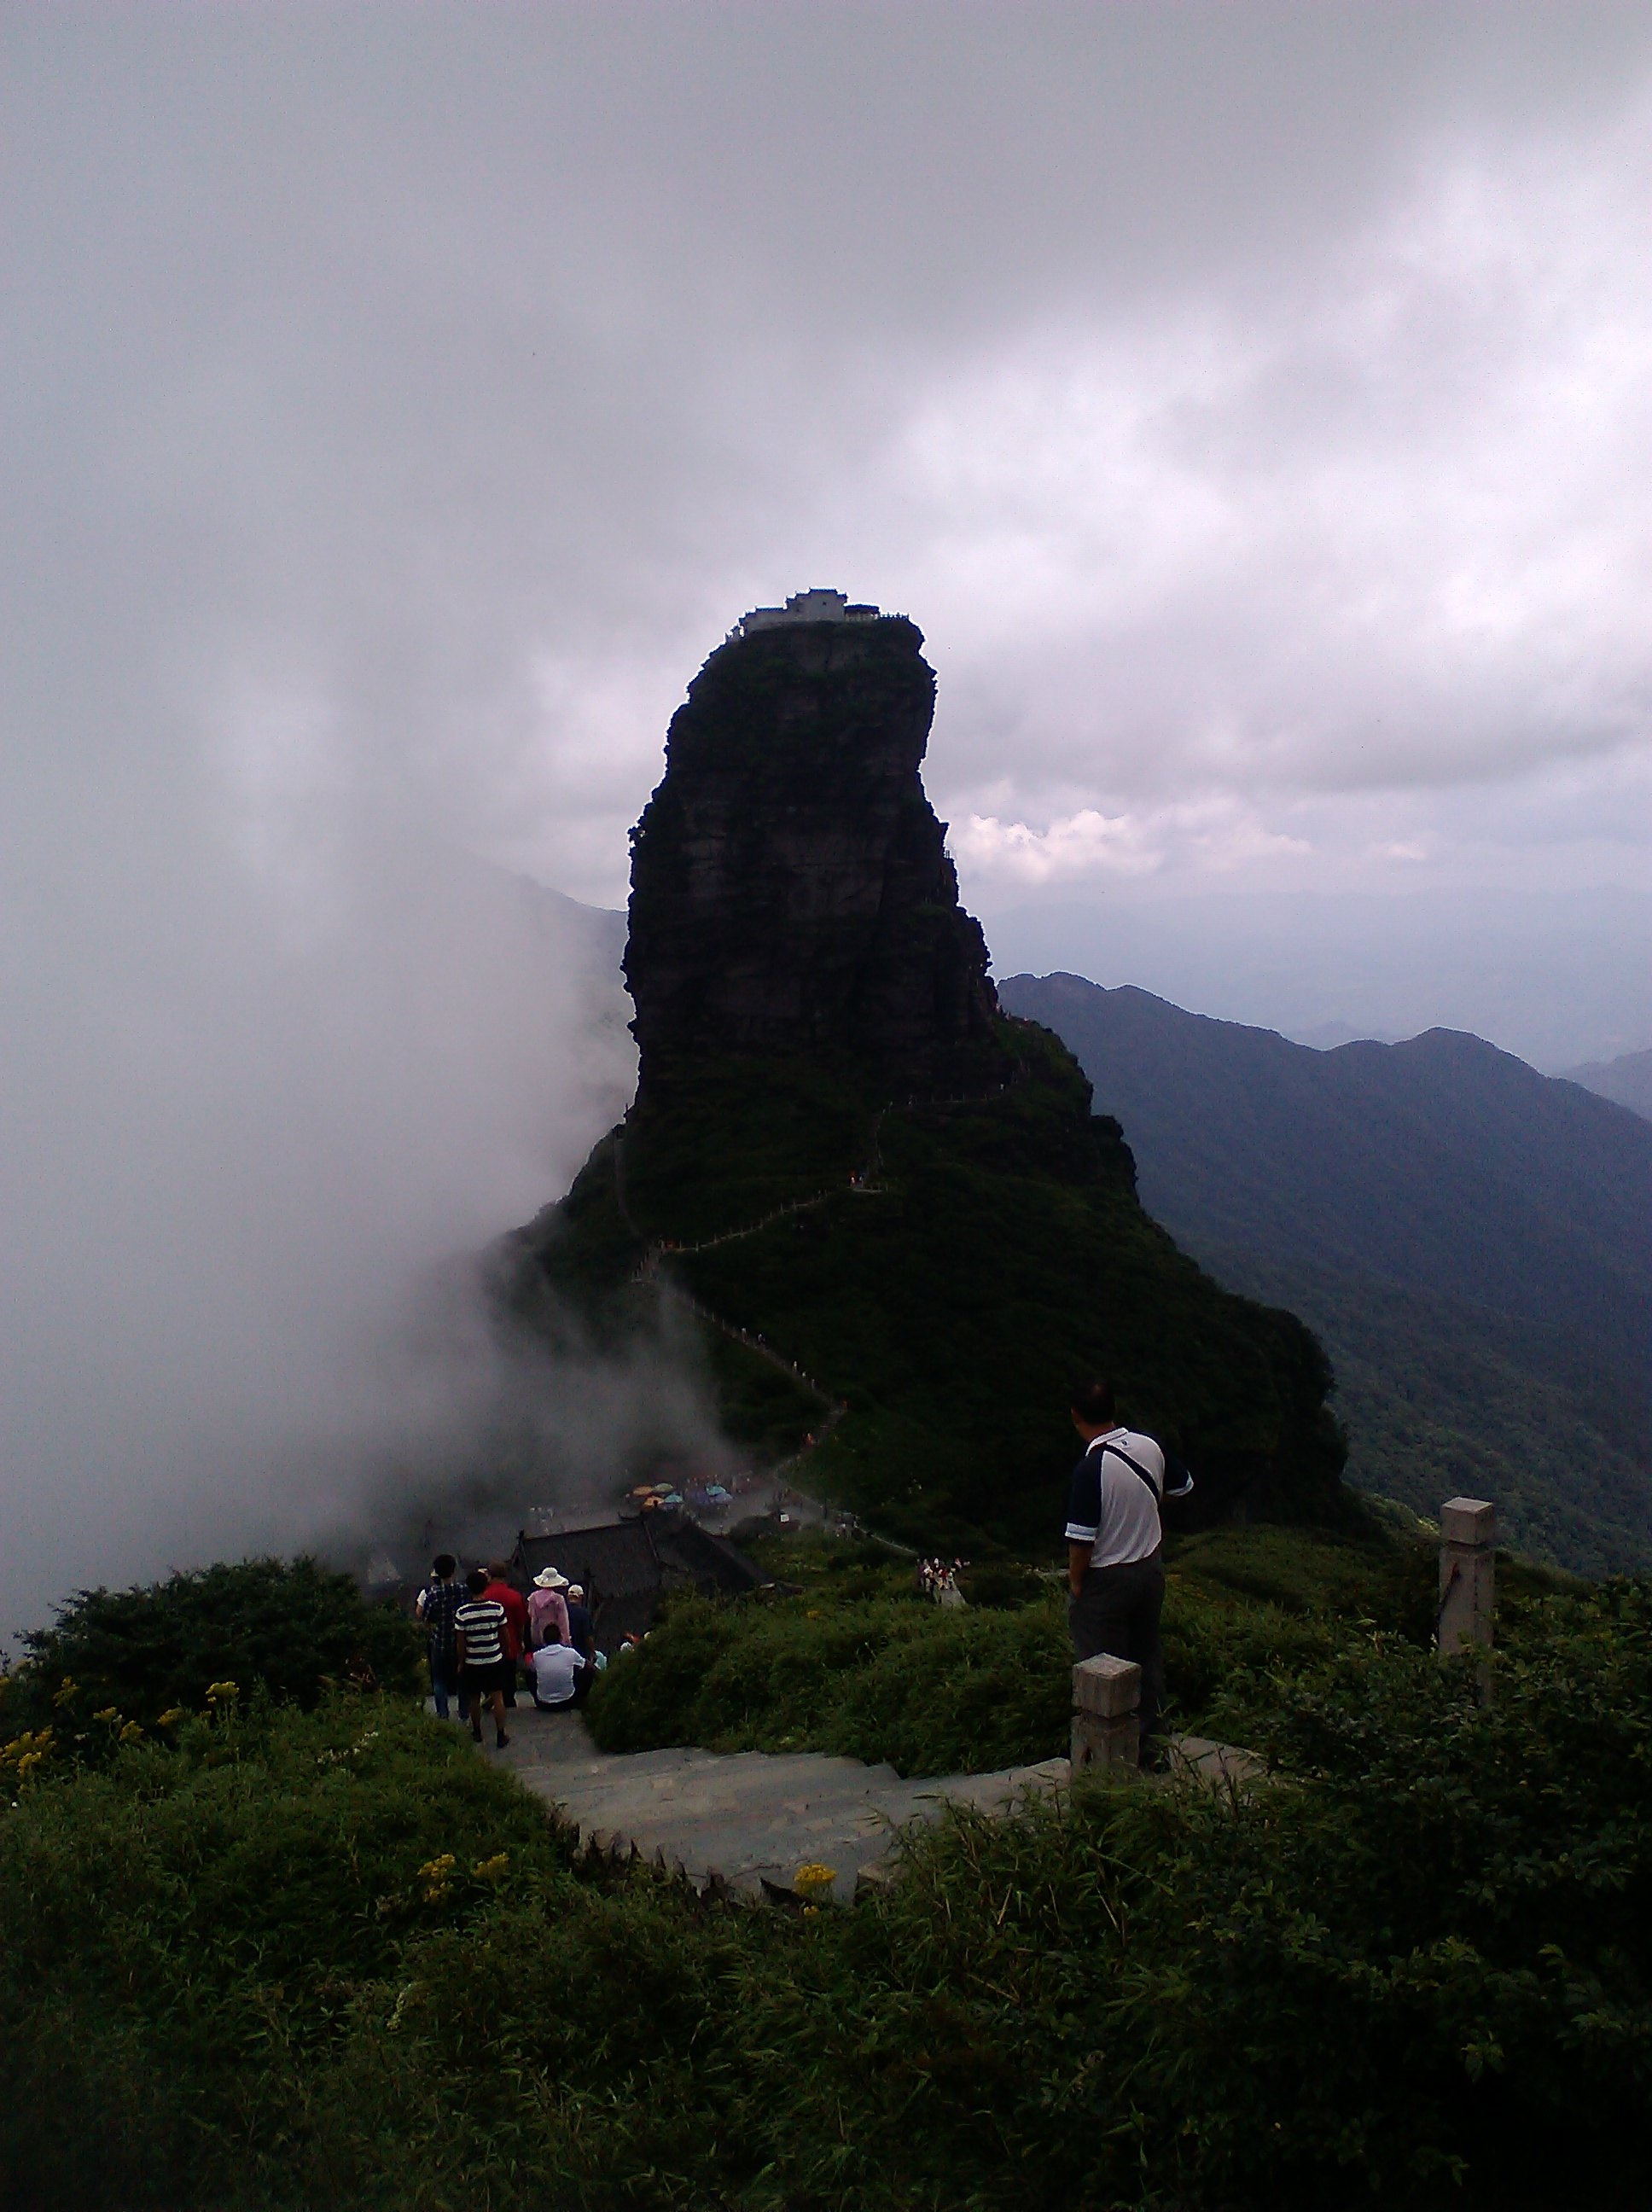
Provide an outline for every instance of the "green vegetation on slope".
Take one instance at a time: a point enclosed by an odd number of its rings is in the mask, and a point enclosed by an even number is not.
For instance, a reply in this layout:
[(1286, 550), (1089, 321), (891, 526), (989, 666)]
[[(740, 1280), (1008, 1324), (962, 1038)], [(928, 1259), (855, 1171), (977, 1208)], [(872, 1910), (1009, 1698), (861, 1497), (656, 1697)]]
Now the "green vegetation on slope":
[[(1580, 2185), (1607, 2212), (1640, 2205), (1652, 2076), (1652, 1896), (1647, 1746), (1652, 1740), (1652, 1585), (1535, 1601), (1499, 1656), (1497, 1705), (1483, 1712), (1467, 1674), (1399, 1640), (1380, 1640), (1278, 1685), (1256, 1735), (1287, 1778), (1236, 1802), (1198, 1790), (1102, 1784), (1012, 1821), (957, 1818), (912, 1844), (903, 1879), (853, 1909), (800, 1916), (718, 1904), (647, 1872), (578, 1860), (538, 1807), (452, 1732), (383, 1696), (190, 1719), (175, 1746), (122, 1748), (105, 1769), (33, 1771), (0, 1813), (0, 2201), (173, 2212), (446, 2212), (457, 2203), (609, 2212), (1018, 2212), (1029, 2203), (1193, 2212), (1546, 2212)], [(1315, 1551), (1285, 1577), (1300, 1601), (1358, 1571)], [(1250, 1559), (1209, 1555), (1200, 1580), (1280, 1577), (1264, 1548)]]
[(1326, 1343), (1338, 1374), (1337, 1411), (1348, 1432), (1350, 1481), (1430, 1513), (1454, 1491), (1493, 1498), (1510, 1540), (1578, 1572), (1621, 1571), (1652, 1563), (1652, 1490), (1647, 1347), (1652, 1328), (1652, 1132), (1631, 1116), (1472, 1037), (1436, 1031), (1394, 1047), (1366, 1042), (1318, 1053), (1270, 1032), (1196, 1016), (1136, 988), (1104, 989), (1073, 975), (1009, 978), (1004, 1004), (1057, 1028), (1095, 1081), (1099, 1105), (1119, 1117), (1137, 1158), (1145, 1202), (1221, 1282), (1299, 1312)]
[(61, 1747), (89, 1759), (109, 1748), (111, 1731), (95, 1717), (113, 1709), (127, 1729), (149, 1732), (170, 1711), (203, 1708), (211, 1686), (223, 1683), (308, 1709), (347, 1686), (410, 1692), (422, 1675), (423, 1639), (395, 1610), (367, 1603), (353, 1579), (306, 1559), (288, 1562), (267, 1559), (213, 1565), (145, 1588), (85, 1590), (61, 1611), (55, 1626), (24, 1637), (26, 1660), (7, 1683), (3, 1714), (8, 1733), (52, 1729)]
[[(890, 1101), (865, 1092), (852, 1069), (756, 1060), (702, 1065), (676, 1078), (666, 1101), (638, 1107), (617, 1142), (598, 1149), (563, 1206), (545, 1215), (524, 1240), (555, 1292), (614, 1328), (641, 1324), (661, 1289), (631, 1280), (653, 1243), (665, 1281), (793, 1362), (849, 1410), (810, 1462), (810, 1480), (919, 1544), (1050, 1553), (1059, 1540), (1064, 1474), (1073, 1455), (1065, 1395), (1076, 1376), (1102, 1370), (1117, 1380), (1127, 1415), (1179, 1447), (1197, 1469), (1212, 1506), (1248, 1486), (1253, 1510), (1278, 1518), (1346, 1523), (1357, 1513), (1338, 1480), (1341, 1442), (1323, 1404), (1330, 1372), (1313, 1338), (1291, 1316), (1221, 1291), (1141, 1211), (1117, 1125), (1090, 1116), (1085, 1079), (1056, 1040), (1029, 1024), (1004, 1024), (1023, 1073), (1002, 1093), (966, 1104)], [(771, 1449), (821, 1427), (823, 1401), (725, 1340), (715, 1368), (728, 1426)], [(535, 1313), (536, 1281), (525, 1269), (515, 1288), (524, 1313)]]
[[(720, 1604), (689, 1595), (672, 1601), (639, 1654), (611, 1666), (595, 1688), (586, 1717), (599, 1745), (623, 1753), (689, 1743), (716, 1750), (816, 1751), (890, 1762), (906, 1775), (986, 1771), (1065, 1754), (1068, 1737), (1070, 1649), (1060, 1577), (965, 1571), (962, 1587), (977, 1601), (963, 1609), (942, 1608), (917, 1593), (913, 1569), (878, 1549), (808, 1535), (760, 1541), (762, 1563), (794, 1593)], [(1426, 1649), (1435, 1630), (1435, 1547), (1387, 1536), (1263, 1527), (1216, 1529), (1170, 1545), (1164, 1627), (1169, 1725), (1246, 1744), (1265, 1728), (1282, 1680), (1305, 1680), (1333, 1660), (1369, 1651), (1376, 1635)], [(1505, 1560), (1499, 1597), (1505, 1626), (1558, 1587), (1555, 1577)]]
[(1285, 1267), (1245, 1254), (1205, 1249), (1202, 1255), (1218, 1279), (1248, 1295), (1291, 1305), (1314, 1329), (1330, 1353), (1336, 1374), (1335, 1408), (1349, 1435), (1348, 1480), (1359, 1490), (1398, 1499), (1422, 1516), (1435, 1516), (1442, 1498), (1464, 1494), (1494, 1499), (1504, 1539), (1522, 1553), (1590, 1577), (1637, 1571), (1652, 1563), (1652, 1474), (1625, 1440), (1632, 1436), (1636, 1411), (1612, 1377), (1592, 1372), (1573, 1346), (1531, 1323), (1436, 1293), (1300, 1263)]

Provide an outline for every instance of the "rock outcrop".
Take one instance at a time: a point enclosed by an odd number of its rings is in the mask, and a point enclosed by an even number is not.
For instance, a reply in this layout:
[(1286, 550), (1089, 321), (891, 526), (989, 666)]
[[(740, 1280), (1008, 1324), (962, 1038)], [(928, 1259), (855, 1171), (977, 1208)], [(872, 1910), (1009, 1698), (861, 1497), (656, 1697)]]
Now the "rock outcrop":
[(635, 1004), (642, 1095), (658, 1091), (675, 1066), (709, 1054), (844, 1054), (892, 1086), (930, 1091), (986, 1091), (1006, 1073), (981, 928), (960, 906), (956, 873), (919, 775), (933, 712), (935, 679), (913, 623), (857, 608), (844, 620), (835, 594), (815, 593), (739, 627), (707, 660), (669, 728), (666, 772), (635, 832), (627, 978)]
[(980, 927), (959, 908), (956, 877), (920, 779), (935, 687), (913, 624), (819, 591), (748, 616), (701, 671), (670, 730), (667, 771), (636, 830), (627, 966), (642, 1066), (636, 1103), (561, 1200), (519, 1235), (511, 1297), (525, 1322), (554, 1334), (567, 1325), (623, 1347), (662, 1323), (695, 1328), (725, 1432), (763, 1463), (808, 1464), (810, 1482), (905, 1542), (976, 1555), (986, 1543), (1041, 1559), (1058, 1539), (1072, 1443), (1066, 1397), (1076, 1376), (1108, 1375), (1128, 1419), (1178, 1448), (1196, 1469), (1202, 1510), (1214, 1517), (1242, 1494), (1253, 1515), (1346, 1525), (1358, 1512), (1338, 1480), (1343, 1446), (1325, 1401), (1331, 1377), (1320, 1347), (1296, 1320), (1224, 1293), (1141, 1211), (1120, 1124), (1093, 1114), (1090, 1084), (1057, 1036), (999, 1011)]

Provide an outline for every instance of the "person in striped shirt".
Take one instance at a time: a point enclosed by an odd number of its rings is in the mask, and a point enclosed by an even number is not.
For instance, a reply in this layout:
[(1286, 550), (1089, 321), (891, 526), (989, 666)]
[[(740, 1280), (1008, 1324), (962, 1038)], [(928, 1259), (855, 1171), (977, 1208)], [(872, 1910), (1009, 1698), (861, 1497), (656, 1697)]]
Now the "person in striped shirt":
[(483, 1567), (471, 1569), (466, 1579), (467, 1600), (456, 1612), (453, 1621), (461, 1684), (469, 1697), (472, 1735), (478, 1743), (482, 1739), (481, 1713), (484, 1698), (492, 1709), (495, 1727), (497, 1748), (504, 1748), (509, 1741), (505, 1728), (504, 1692), (507, 1677), (513, 1678), (514, 1666), (507, 1655), (507, 1626), (505, 1608), (498, 1601), (487, 1596), (489, 1577)]

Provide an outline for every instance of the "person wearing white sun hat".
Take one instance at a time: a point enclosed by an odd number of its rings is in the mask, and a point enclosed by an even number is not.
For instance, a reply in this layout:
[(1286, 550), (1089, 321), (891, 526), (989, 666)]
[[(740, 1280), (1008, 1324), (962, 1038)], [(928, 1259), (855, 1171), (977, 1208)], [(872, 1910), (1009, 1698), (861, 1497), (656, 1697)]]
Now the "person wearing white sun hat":
[(534, 1577), (532, 1591), (528, 1601), (531, 1650), (547, 1644), (561, 1644), (569, 1643), (568, 1606), (564, 1594), (570, 1585), (555, 1565), (548, 1565)]

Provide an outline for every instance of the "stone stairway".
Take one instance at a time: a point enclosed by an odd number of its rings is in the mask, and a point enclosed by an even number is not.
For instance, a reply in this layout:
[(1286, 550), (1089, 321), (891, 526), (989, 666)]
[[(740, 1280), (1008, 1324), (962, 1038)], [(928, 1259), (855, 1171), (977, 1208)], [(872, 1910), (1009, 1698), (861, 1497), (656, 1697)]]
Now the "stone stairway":
[[(547, 1714), (524, 1703), (510, 1718), (510, 1741), (504, 1753), (487, 1752), (578, 1826), (583, 1840), (600, 1849), (635, 1850), (702, 1885), (712, 1881), (757, 1895), (791, 1891), (799, 1865), (823, 1864), (834, 1869), (833, 1895), (847, 1901), (860, 1882), (879, 1879), (896, 1832), (914, 1820), (937, 1819), (949, 1802), (995, 1813), (1067, 1785), (1071, 1771), (1065, 1758), (977, 1775), (903, 1779), (889, 1765), (815, 1753), (716, 1753), (682, 1747), (625, 1755), (598, 1751), (577, 1712)], [(1217, 1784), (1248, 1778), (1244, 1755), (1199, 1739), (1183, 1738), (1173, 1748), (1173, 1759), (1187, 1771)]]
[(768, 1886), (788, 1893), (799, 1865), (819, 1863), (835, 1869), (834, 1895), (847, 1900), (889, 1851), (895, 1832), (914, 1819), (937, 1817), (947, 1801), (999, 1811), (1026, 1796), (1066, 1784), (1069, 1771), (1065, 1759), (982, 1775), (904, 1780), (889, 1765), (813, 1753), (719, 1753), (684, 1747), (625, 1755), (598, 1752), (577, 1714), (548, 1714), (519, 1705), (510, 1723), (511, 1741), (503, 1753), (486, 1753), (513, 1769), (525, 1785), (552, 1803), (598, 1848), (635, 1848), (701, 1884), (713, 1879), (758, 1895)]

